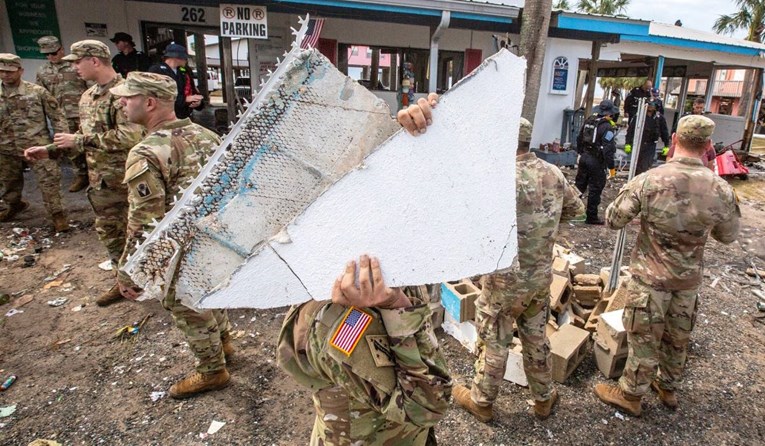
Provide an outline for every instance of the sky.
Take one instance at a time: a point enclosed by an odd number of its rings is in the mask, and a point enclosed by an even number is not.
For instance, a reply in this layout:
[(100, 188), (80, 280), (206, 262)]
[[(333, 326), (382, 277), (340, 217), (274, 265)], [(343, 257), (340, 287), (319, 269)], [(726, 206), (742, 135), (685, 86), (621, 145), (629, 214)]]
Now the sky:
[[(738, 9), (733, 0), (632, 0), (626, 11), (627, 16), (634, 19), (643, 19), (672, 24), (679, 18), (682, 22), (684, 27), (710, 32), (716, 19), (721, 15), (734, 14)], [(736, 33), (732, 37), (746, 38), (746, 33), (742, 31)]]

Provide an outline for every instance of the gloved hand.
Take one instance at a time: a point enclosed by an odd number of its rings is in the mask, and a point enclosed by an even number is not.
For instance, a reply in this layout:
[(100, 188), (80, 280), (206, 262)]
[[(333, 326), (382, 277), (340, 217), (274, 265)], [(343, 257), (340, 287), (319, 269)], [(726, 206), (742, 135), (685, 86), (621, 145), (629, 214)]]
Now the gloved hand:
[(626, 154), (630, 154), (632, 149), (632, 146), (630, 144), (626, 144), (624, 147), (624, 150)]
[(609, 178), (614, 178), (616, 175), (616, 169), (614, 168), (610, 169), (609, 170)]
[(667, 156), (669, 151), (669, 147), (665, 146), (662, 150), (661, 152), (662, 156)]

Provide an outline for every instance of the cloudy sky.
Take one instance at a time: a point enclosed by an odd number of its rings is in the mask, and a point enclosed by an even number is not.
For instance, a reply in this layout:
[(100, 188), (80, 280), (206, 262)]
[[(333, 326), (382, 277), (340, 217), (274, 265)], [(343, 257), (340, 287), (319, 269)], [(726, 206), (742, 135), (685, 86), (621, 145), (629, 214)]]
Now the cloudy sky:
[[(626, 13), (630, 18), (652, 20), (664, 23), (672, 24), (679, 18), (685, 27), (711, 32), (713, 24), (720, 15), (731, 14), (739, 10), (733, 0), (631, 0)], [(745, 32), (738, 32), (733, 37), (745, 38)]]

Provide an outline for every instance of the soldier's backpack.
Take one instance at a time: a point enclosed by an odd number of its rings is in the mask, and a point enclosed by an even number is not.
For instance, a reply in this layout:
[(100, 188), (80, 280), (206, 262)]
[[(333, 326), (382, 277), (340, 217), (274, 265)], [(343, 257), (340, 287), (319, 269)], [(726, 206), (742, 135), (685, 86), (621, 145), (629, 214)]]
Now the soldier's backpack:
[(593, 115), (585, 120), (582, 130), (582, 143), (577, 148), (577, 150), (580, 154), (586, 151), (592, 151), (598, 149), (596, 142), (597, 134), (597, 129), (600, 123), (606, 118), (595, 115)]

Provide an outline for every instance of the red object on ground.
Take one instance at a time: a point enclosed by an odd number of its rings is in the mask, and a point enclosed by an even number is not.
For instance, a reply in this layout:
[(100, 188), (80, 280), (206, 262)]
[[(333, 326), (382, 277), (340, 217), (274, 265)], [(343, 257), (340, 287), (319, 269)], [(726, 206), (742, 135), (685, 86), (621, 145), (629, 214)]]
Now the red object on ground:
[(743, 165), (732, 150), (727, 150), (716, 157), (717, 168), (717, 172), (719, 176), (734, 175), (745, 175), (749, 173), (749, 169)]

